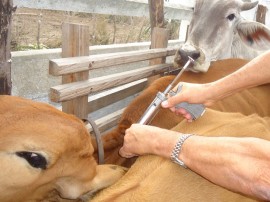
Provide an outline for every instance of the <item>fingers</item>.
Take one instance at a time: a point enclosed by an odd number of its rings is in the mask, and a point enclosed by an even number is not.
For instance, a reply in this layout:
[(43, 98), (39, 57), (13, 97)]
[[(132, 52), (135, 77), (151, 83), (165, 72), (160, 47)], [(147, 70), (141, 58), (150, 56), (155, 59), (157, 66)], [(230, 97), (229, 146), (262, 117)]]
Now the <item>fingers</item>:
[(153, 153), (153, 146), (154, 142), (152, 140), (157, 137), (157, 133), (161, 130), (159, 128), (151, 126), (138, 124), (132, 124), (130, 128), (125, 131), (124, 142), (122, 147), (119, 151), (119, 153), (122, 157), (129, 158), (140, 155), (151, 154)]
[(119, 154), (119, 155), (125, 158), (131, 158), (139, 155), (136, 155), (127, 151), (126, 150), (125, 144), (121, 149), (120, 147)]
[(120, 156), (124, 157), (125, 158), (130, 158), (138, 155), (135, 155), (137, 154), (131, 153), (131, 148), (134, 143), (135, 145), (134, 139), (136, 139), (133, 134), (130, 128), (126, 130), (124, 138), (124, 142), (122, 148), (120, 148), (119, 152)]
[(180, 109), (175, 110), (175, 114), (179, 116), (180, 115), (182, 115), (188, 122), (192, 122), (193, 120), (193, 118), (189, 112), (183, 108), (178, 108)]
[(190, 113), (188, 113), (185, 109), (181, 108), (178, 110), (181, 111), (182, 116), (189, 122), (192, 122), (193, 120), (193, 118)]
[(122, 148), (120, 148), (119, 152), (120, 156), (124, 157), (125, 158), (131, 158), (139, 155), (138, 154), (137, 152), (141, 153), (140, 152), (140, 144), (141, 146), (140, 142), (142, 138), (140, 135), (140, 125), (136, 124), (132, 124), (130, 128), (129, 128), (125, 131), (124, 142)]
[[(193, 119), (191, 115), (188, 111), (183, 108), (178, 108), (177, 110), (174, 106), (180, 103), (179, 100), (181, 100), (181, 95), (177, 94), (177, 96), (170, 97), (165, 101), (161, 103), (162, 107), (166, 108), (170, 108), (171, 111), (175, 113), (175, 114), (179, 116), (180, 115), (181, 115), (186, 119), (187, 119), (188, 122), (192, 122)], [(180, 96), (180, 99), (179, 98)]]
[(182, 82), (179, 83), (178, 84), (178, 85), (174, 87), (174, 89), (170, 92), (175, 92), (172, 94), (168, 93), (168, 99), (165, 101), (161, 103), (162, 107), (167, 108), (172, 108), (176, 105), (184, 101), (183, 94), (181, 89), (183, 88), (181, 87), (180, 92), (178, 88), (180, 86), (183, 86), (184, 83)]

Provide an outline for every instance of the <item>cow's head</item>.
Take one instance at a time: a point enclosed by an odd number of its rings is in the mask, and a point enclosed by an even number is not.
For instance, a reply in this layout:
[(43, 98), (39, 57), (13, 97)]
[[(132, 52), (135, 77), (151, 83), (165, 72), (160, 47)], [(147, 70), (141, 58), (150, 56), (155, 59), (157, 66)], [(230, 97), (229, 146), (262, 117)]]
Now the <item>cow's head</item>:
[(11, 96), (0, 96), (0, 180), (0, 201), (4, 202), (19, 201), (23, 202), (30, 201), (39, 201), (47, 197), (55, 197), (62, 196), (58, 198), (75, 199), (87, 192), (94, 191), (112, 184), (124, 174), (124, 170), (118, 167), (106, 165), (102, 166), (97, 166), (96, 162), (92, 155), (93, 149), (88, 133), (82, 122), (73, 116), (64, 113), (46, 104), (39, 103)]
[(190, 25), (186, 43), (182, 45), (175, 55), (175, 66), (183, 66), (186, 62), (189, 56), (193, 57), (197, 61), (191, 70), (198, 72), (206, 72), (208, 69), (211, 61), (234, 57), (246, 59), (250, 59), (256, 56), (256, 54), (252, 53), (250, 48), (258, 50), (270, 49), (270, 31), (267, 27), (260, 23), (246, 20), (241, 17), (240, 12), (252, 9), (256, 6), (258, 2), (244, 2), (240, 0), (196, 0), (193, 16)]

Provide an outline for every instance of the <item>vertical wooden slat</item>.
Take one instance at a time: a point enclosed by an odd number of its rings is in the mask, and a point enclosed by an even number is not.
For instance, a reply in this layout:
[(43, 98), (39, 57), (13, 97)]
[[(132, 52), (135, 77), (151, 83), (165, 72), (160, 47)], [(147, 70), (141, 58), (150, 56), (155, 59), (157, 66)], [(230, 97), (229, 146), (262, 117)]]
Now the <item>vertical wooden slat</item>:
[[(89, 26), (75, 24), (63, 23), (62, 28), (62, 57), (88, 56), (89, 54)], [(67, 113), (75, 115), (80, 118), (87, 118), (87, 114), (88, 96), (82, 96), (73, 100), (62, 103), (62, 110)], [(87, 80), (89, 77), (89, 71), (86, 71), (78, 73), (62, 76), (62, 84), (69, 83), (83, 80)]]
[[(160, 48), (167, 48), (168, 44), (168, 40), (169, 32), (164, 28), (155, 27), (153, 30), (152, 36), (151, 39), (151, 49)], [(150, 65), (153, 65), (165, 63), (166, 57), (162, 58), (159, 58), (151, 60), (150, 61)]]
[(259, 4), (257, 9), (256, 20), (256, 21), (261, 23), (264, 24), (265, 24), (265, 20), (267, 11), (267, 7), (263, 5)]
[(150, 20), (151, 28), (151, 32), (152, 34), (155, 27), (163, 28), (165, 27), (164, 16), (164, 0), (148, 0), (149, 8)]
[[(158, 48), (167, 48), (168, 44), (168, 40), (169, 32), (165, 28), (161, 28), (155, 27), (153, 30), (151, 40), (151, 49)], [(154, 59), (149, 61), (149, 65), (153, 65), (162, 64), (166, 62), (166, 57), (162, 58), (160, 58)], [(158, 75), (156, 76), (155, 76), (148, 78), (148, 82), (149, 84), (153, 82), (153, 81), (161, 76)]]
[(10, 47), (11, 35), (11, 23), (13, 8), (13, 1), (11, 0), (2, 0), (0, 3), (0, 95), (4, 94), (11, 95), (11, 90), (12, 86), (11, 79), (11, 51)]
[[(168, 31), (163, 27), (165, 27), (164, 10), (164, 0), (148, 0), (151, 29), (151, 44), (150, 48), (152, 49), (157, 48), (166, 48), (168, 44)], [(150, 65), (154, 65), (158, 64), (165, 63), (166, 58), (157, 58), (159, 59), (150, 60), (149, 63)], [(148, 79), (148, 83), (150, 83), (154, 80), (158, 78), (160, 76), (153, 76), (155, 77), (151, 77)]]

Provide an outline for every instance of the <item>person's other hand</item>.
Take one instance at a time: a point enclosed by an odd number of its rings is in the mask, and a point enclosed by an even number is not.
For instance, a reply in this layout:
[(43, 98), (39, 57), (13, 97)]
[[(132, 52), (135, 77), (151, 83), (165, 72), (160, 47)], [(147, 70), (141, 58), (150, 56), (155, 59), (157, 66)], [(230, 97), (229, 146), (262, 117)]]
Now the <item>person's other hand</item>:
[(122, 157), (129, 158), (140, 155), (150, 154), (154, 154), (163, 156), (169, 158), (171, 152), (173, 148), (179, 137), (180, 133), (152, 126), (146, 125), (137, 124), (133, 124), (130, 128), (126, 130), (125, 134), (123, 147), (119, 151), (119, 153)]

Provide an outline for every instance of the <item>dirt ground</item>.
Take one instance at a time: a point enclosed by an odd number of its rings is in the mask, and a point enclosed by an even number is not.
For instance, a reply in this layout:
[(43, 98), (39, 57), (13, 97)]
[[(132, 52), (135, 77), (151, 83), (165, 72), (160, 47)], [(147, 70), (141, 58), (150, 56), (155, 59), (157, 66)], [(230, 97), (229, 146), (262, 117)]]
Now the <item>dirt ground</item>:
[[(61, 47), (61, 26), (63, 22), (85, 24), (90, 27), (90, 44), (94, 45), (135, 42), (144, 41), (149, 41), (150, 37), (150, 27), (148, 18), (106, 15), (92, 14), (57, 11), (22, 8), (18, 8), (13, 16), (12, 27), (12, 38), (11, 43), (12, 47), (12, 51), (45, 48), (54, 48)], [(179, 23), (176, 22), (167, 24), (170, 30), (170, 39), (173, 39), (177, 37), (179, 27)]]

